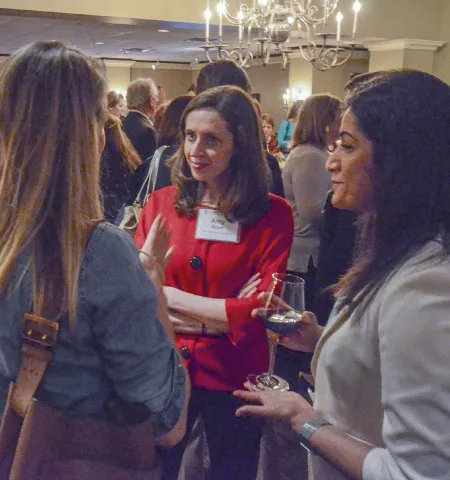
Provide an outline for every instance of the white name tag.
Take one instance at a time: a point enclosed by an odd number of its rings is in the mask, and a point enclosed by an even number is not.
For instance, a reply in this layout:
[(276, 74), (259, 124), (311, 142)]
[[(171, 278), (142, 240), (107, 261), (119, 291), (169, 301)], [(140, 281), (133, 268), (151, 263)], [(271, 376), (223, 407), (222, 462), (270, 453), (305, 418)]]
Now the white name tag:
[(195, 239), (199, 239), (226, 242), (235, 243), (239, 243), (240, 229), (239, 223), (228, 221), (223, 214), (215, 210), (207, 209), (199, 209), (197, 218), (196, 233)]

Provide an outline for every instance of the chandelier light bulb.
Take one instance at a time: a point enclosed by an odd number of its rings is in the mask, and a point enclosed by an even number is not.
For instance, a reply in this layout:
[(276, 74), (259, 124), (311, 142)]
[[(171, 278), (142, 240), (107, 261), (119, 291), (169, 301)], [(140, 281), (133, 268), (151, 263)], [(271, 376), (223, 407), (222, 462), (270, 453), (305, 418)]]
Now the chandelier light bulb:
[(292, 25), (294, 22), (294, 17), (290, 16), (287, 18), (287, 22)]
[(204, 15), (206, 21), (205, 30), (205, 39), (208, 44), (209, 40), (209, 29), (210, 25), (211, 11), (208, 6), (208, 8), (205, 10)]
[(357, 27), (358, 13), (360, 11), (361, 7), (360, 1), (356, 0), (353, 7), (354, 13), (354, 19), (353, 26), (352, 37), (355, 38), (356, 34)]
[(337, 25), (337, 29), (336, 38), (337, 42), (340, 42), (341, 36), (341, 26), (343, 18), (343, 16), (341, 12), (338, 12), (337, 16), (336, 17)]
[(268, 1), (269, 0), (258, 0), (258, 2), (261, 7), (265, 7), (267, 5)]
[(217, 6), (217, 12), (219, 15), (223, 15), (225, 13), (226, 7), (224, 3), (223, 2), (219, 2)]

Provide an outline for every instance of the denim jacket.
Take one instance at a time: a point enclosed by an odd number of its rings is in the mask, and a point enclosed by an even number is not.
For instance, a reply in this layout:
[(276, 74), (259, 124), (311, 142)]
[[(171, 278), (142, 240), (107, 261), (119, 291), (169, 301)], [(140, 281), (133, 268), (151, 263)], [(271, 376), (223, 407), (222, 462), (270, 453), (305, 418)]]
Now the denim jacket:
[[(98, 418), (103, 418), (105, 401), (116, 394), (127, 402), (143, 403), (147, 407), (156, 439), (168, 432), (177, 424), (184, 403), (186, 378), (178, 356), (157, 316), (157, 294), (138, 258), (136, 246), (130, 236), (105, 222), (95, 228), (85, 251), (79, 281), (76, 336), (70, 334), (67, 314), (62, 318), (53, 361), (50, 365), (37, 396), (41, 401), (79, 416)], [(20, 335), (24, 314), (30, 311), (32, 284), (31, 269), (27, 267), (29, 258), (23, 254), (13, 271), (8, 287), (0, 297), (0, 416), (4, 411), (9, 383), (16, 380), (21, 360), (21, 339)]]

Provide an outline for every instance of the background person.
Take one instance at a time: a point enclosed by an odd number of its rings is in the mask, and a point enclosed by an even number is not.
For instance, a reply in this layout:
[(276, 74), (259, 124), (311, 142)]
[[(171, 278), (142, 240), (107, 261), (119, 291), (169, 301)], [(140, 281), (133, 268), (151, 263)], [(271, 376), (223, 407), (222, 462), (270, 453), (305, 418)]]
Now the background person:
[(321, 225), (322, 221), (322, 211), (326, 201), (327, 193), (331, 187), (331, 176), (325, 166), (329, 154), (327, 148), (338, 139), (341, 109), (341, 103), (339, 98), (326, 94), (312, 96), (305, 100), (299, 112), (287, 162), (282, 175), (286, 198), (292, 206), (294, 214), (294, 240), (287, 268), (305, 279), (305, 292), (306, 308), (312, 311), (315, 292), (315, 271), (317, 266)]
[(126, 117), (123, 121), (123, 128), (144, 163), (152, 156), (156, 148), (156, 133), (154, 129), (152, 119), (159, 100), (157, 88), (153, 80), (149, 78), (140, 78), (131, 83), (128, 87), (127, 92), (127, 106), (129, 111)]
[(450, 193), (448, 186), (450, 175), (450, 87), (432, 75), (412, 70), (395, 70), (367, 74), (356, 77), (349, 82), (340, 134), (340, 144), (327, 163), (333, 182), (333, 206), (361, 213), (357, 251), (352, 267), (336, 286), (337, 303), (323, 334), (312, 312), (304, 314), (304, 324), (296, 334), (285, 338), (284, 343), (294, 349), (314, 350), (315, 392), (314, 408), (295, 393), (280, 394), (237, 392), (237, 396), (262, 405), (242, 407), (237, 414), (278, 418), (287, 422), (318, 455), (311, 456), (312, 475), (314, 479), (393, 479), (398, 480), (447, 479), (450, 466), (450, 380), (447, 367), (450, 361)]
[(107, 106), (109, 113), (115, 116), (120, 118), (124, 116), (125, 108), (125, 103), (123, 95), (114, 91), (109, 91), (107, 94)]
[[(193, 98), (184, 113), (181, 122), (182, 143), (172, 162), (172, 178), (174, 186), (159, 190), (152, 195), (143, 211), (136, 235), (137, 245), (142, 244), (157, 214), (166, 218), (172, 233), (171, 243), (176, 249), (166, 275), (166, 292), (179, 347), (187, 362), (193, 385), (189, 416), (188, 432), (200, 414), (205, 426), (211, 465), (210, 478), (244, 480), (256, 477), (262, 423), (240, 422), (233, 414), (237, 406), (231, 392), (243, 384), (249, 373), (263, 373), (268, 365), (267, 337), (262, 321), (250, 319), (250, 312), (258, 303), (256, 292), (267, 289), (273, 272), (284, 271), (292, 240), (292, 212), (286, 201), (268, 193), (267, 165), (262, 147), (261, 129), (251, 98), (239, 88), (227, 86), (207, 90)], [(213, 213), (220, 222), (230, 221), (231, 236), (210, 235), (209, 219)], [(182, 448), (177, 457), (170, 457), (165, 464), (173, 469), (165, 474), (167, 478), (177, 478)], [(255, 288), (245, 288), (255, 275), (260, 276)]]
[(160, 161), (155, 187), (156, 190), (172, 185), (171, 178), (171, 171), (169, 161), (179, 148), (180, 134), (179, 129), (182, 116), (184, 111), (192, 98), (191, 96), (180, 96), (171, 101), (164, 110), (159, 122), (157, 133), (158, 140), (157, 143), (157, 148), (166, 147), (163, 152)]
[(128, 138), (122, 129), (121, 122), (119, 118), (113, 115), (109, 114), (105, 124), (105, 146), (101, 158), (101, 162), (100, 183), (102, 195), (104, 211), (104, 216), (107, 221), (113, 223), (123, 205), (130, 196), (130, 182), (131, 176), (141, 164), (141, 159)]
[(276, 134), (274, 131), (274, 125), (275, 125), (273, 116), (267, 113), (263, 113), (261, 116), (261, 121), (268, 153), (274, 156), (278, 160), (281, 171), (284, 167), (286, 159), (282, 152), (278, 142)]
[(300, 100), (294, 102), (292, 106), (286, 119), (282, 121), (278, 130), (277, 136), (279, 145), (283, 153), (286, 155), (289, 153), (290, 146), (296, 123), (299, 110), (304, 101)]

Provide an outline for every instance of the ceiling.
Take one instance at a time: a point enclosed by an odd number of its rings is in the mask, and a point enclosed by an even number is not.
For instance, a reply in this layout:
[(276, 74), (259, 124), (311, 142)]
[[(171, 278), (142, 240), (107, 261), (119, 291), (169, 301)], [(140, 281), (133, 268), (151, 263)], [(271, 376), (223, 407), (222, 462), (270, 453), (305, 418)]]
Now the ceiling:
[[(30, 12), (16, 12), (0, 8), (0, 55), (9, 55), (22, 46), (37, 40), (60, 40), (74, 45), (89, 54), (107, 59), (116, 59), (140, 61), (163, 62), (190, 64), (206, 61), (205, 53), (199, 46), (204, 42), (204, 24), (173, 22), (166, 22), (150, 20), (116, 19), (73, 15)], [(236, 45), (237, 27), (224, 26), (224, 44)], [(217, 34), (217, 27), (211, 26), (212, 40)], [(159, 30), (168, 30), (168, 32), (159, 32)]]
[[(0, 55), (9, 55), (20, 47), (34, 41), (43, 40), (59, 40), (75, 45), (87, 53), (104, 58), (144, 61), (176, 62), (189, 63), (196, 59), (200, 61), (206, 60), (204, 52), (199, 46), (204, 40), (204, 25), (199, 24), (152, 21), (117, 20), (112, 23), (110, 19), (104, 21), (88, 17), (60, 15), (40, 15), (36, 14), (18, 15), (4, 14), (0, 8)], [(232, 44), (237, 36), (237, 29), (227, 25), (224, 29), (224, 42)], [(211, 34), (214, 35), (216, 27), (211, 27)], [(143, 49), (148, 51), (141, 52), (132, 49)], [(169, 30), (161, 33), (157, 30)], [(198, 38), (197, 42), (191, 41)]]

